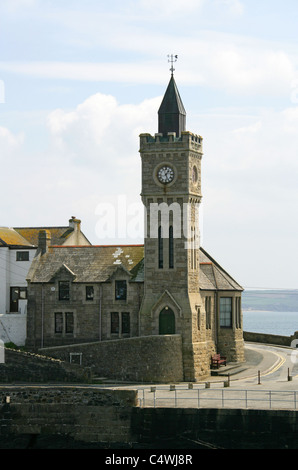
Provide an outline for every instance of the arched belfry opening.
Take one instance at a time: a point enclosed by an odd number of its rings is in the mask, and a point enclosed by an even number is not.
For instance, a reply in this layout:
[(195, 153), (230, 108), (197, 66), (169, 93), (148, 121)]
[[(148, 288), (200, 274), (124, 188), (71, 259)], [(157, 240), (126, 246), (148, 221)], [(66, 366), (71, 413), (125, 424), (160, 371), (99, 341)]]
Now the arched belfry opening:
[(166, 307), (160, 312), (159, 319), (159, 334), (162, 335), (170, 335), (175, 334), (175, 316), (174, 312), (170, 308)]

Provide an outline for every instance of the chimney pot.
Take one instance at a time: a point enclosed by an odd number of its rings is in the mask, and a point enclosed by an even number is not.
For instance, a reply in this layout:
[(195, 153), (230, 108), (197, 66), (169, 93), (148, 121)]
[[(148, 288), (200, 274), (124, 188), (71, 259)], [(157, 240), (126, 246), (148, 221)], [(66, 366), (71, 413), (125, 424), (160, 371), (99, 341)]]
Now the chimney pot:
[(81, 226), (81, 220), (77, 219), (76, 217), (72, 216), (72, 217), (69, 221), (69, 227), (73, 229), (74, 231), (78, 231), (79, 233)]

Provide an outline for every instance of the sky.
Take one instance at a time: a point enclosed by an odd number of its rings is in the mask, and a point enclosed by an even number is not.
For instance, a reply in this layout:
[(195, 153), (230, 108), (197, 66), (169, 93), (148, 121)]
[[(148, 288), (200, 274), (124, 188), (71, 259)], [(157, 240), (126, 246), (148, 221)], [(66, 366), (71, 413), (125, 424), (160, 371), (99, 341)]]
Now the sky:
[[(203, 248), (245, 288), (298, 288), (297, 212), (298, 188), (298, 0), (148, 0), (0, 0), (0, 176), (1, 226), (16, 227), (67, 226), (72, 215), (82, 220), (82, 230), (93, 244), (142, 244), (141, 164), (139, 152), (139, 134), (143, 132), (154, 134), (158, 131), (157, 113), (170, 78), (168, 54), (179, 55), (175, 66), (175, 78), (187, 115), (187, 130), (203, 137), (204, 154), (202, 164), (201, 240)], [(114, 228), (107, 233), (106, 211), (116, 220)]]

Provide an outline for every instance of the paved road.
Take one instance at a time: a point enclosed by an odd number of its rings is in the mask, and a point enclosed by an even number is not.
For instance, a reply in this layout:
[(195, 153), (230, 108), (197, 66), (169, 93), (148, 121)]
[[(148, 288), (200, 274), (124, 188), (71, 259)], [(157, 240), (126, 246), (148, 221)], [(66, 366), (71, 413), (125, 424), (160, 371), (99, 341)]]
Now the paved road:
[[(298, 359), (294, 355), (296, 350), (289, 348), (271, 346), (253, 343), (245, 343), (246, 363), (241, 365), (237, 368), (233, 368), (229, 365), (221, 368), (221, 374), (230, 372), (229, 387), (227, 376), (214, 376), (205, 381), (193, 384), (191, 390), (188, 383), (171, 384), (175, 387), (166, 384), (142, 385), (133, 384), (108, 386), (116, 389), (127, 388), (137, 389), (141, 406), (170, 407), (221, 407), (270, 409), (298, 409)], [(287, 380), (289, 375), (292, 380)]]

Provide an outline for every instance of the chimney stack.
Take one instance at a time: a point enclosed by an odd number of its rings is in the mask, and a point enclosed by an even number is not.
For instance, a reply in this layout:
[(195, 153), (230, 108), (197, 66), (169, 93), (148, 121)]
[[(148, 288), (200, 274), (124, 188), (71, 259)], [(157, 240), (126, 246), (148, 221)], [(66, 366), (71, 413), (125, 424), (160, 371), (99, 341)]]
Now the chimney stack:
[(81, 220), (80, 220), (73, 216), (69, 221), (69, 227), (73, 229), (74, 233), (74, 238), (73, 236), (74, 244), (78, 245), (82, 244), (80, 243), (81, 235)]
[(45, 230), (40, 230), (39, 233), (38, 248), (41, 253), (41, 255), (44, 255), (48, 250), (49, 245), (50, 247), (51, 241), (51, 235), (49, 231)]
[(77, 219), (75, 216), (71, 216), (73, 217), (69, 220), (69, 226), (71, 229), (72, 227), (75, 232), (80, 232), (81, 228), (81, 220)]

